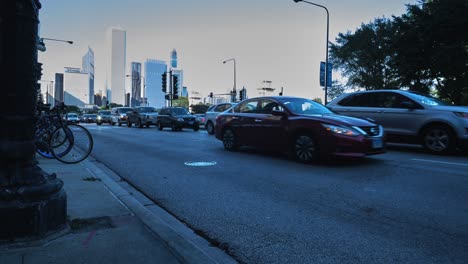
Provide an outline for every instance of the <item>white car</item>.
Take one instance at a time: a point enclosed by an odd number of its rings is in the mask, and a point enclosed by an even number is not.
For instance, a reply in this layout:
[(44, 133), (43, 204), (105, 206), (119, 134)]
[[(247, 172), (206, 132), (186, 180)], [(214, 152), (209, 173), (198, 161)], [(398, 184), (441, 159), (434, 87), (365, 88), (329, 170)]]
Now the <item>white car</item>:
[(205, 114), (205, 128), (207, 132), (211, 135), (215, 133), (216, 117), (221, 113), (235, 105), (237, 103), (220, 103), (222, 104), (218, 104), (210, 106)]
[(73, 123), (76, 124), (80, 122), (80, 121), (79, 117), (77, 113), (68, 113), (66, 117), (66, 121), (69, 123)]

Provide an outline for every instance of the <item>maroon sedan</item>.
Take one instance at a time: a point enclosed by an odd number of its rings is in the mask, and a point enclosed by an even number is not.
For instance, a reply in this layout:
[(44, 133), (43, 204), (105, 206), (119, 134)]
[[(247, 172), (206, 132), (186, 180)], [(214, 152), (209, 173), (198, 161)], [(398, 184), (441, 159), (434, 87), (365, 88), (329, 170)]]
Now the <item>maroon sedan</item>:
[(384, 153), (384, 132), (382, 127), (363, 119), (337, 115), (324, 106), (311, 100), (303, 98), (276, 96), (278, 97), (261, 97), (244, 100), (216, 117), (216, 138), (222, 141), (226, 150), (235, 150), (241, 146), (249, 146), (267, 149), (285, 150), (292, 153), (296, 159), (305, 162), (309, 162), (328, 155), (360, 157), (375, 154)]

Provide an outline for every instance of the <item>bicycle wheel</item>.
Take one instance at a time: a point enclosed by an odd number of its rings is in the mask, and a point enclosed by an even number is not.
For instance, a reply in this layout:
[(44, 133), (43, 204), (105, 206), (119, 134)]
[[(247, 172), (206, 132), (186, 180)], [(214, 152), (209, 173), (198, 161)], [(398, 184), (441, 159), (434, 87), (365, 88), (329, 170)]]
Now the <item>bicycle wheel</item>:
[[(80, 162), (87, 158), (90, 154), (92, 150), (93, 146), (93, 140), (91, 135), (87, 129), (79, 125), (71, 124), (66, 126), (66, 130), (59, 129), (54, 132), (51, 137), (52, 139), (56, 137), (59, 138), (65, 137), (65, 142), (59, 146), (51, 148), (51, 152), (56, 159), (64, 163), (68, 164), (72, 164)], [(52, 146), (55, 144), (51, 143), (48, 145)], [(62, 133), (64, 135), (55, 135)]]
[(43, 134), (37, 136), (35, 144), (36, 146), (36, 152), (42, 156), (46, 158), (52, 159), (54, 157), (51, 151), (51, 148), (55, 148), (60, 146), (66, 143), (65, 131), (62, 128), (62, 131), (60, 132), (55, 133), (54, 137), (52, 137), (53, 132), (61, 128), (56, 128), (56, 126), (54, 126), (47, 130), (49, 131), (42, 132)]

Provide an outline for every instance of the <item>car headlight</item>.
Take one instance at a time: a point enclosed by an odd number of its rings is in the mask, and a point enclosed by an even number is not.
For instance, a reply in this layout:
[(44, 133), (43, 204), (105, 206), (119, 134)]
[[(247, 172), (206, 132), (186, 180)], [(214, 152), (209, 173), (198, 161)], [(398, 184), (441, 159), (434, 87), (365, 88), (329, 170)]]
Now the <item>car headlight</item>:
[(97, 116), (97, 119), (100, 120), (103, 118), (101, 116)]
[(454, 114), (462, 118), (464, 118), (468, 119), (468, 113), (466, 112), (454, 112)]
[(121, 113), (120, 118), (124, 118), (126, 116), (122, 114)]
[(332, 125), (326, 124), (322, 124), (322, 126), (324, 126), (326, 130), (334, 133), (337, 134), (349, 136), (359, 136), (360, 134), (359, 132), (353, 129), (345, 127)]
[(184, 122), (184, 119), (182, 118), (177, 118), (177, 121), (180, 122)]

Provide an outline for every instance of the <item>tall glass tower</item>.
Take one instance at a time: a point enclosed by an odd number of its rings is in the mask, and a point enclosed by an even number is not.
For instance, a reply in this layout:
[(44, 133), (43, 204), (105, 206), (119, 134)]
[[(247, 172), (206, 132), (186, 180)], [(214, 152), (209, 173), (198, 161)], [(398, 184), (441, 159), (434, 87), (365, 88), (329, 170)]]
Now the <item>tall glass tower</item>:
[(166, 106), (166, 101), (164, 95), (165, 95), (162, 91), (162, 74), (167, 72), (167, 65), (165, 61), (152, 59), (147, 59), (145, 63), (146, 92), (147, 104), (152, 107), (161, 108)]
[(118, 104), (125, 105), (125, 76), (126, 54), (126, 31), (122, 29), (116, 28), (110, 28), (108, 34), (108, 40), (110, 47), (109, 49), (110, 53), (108, 56), (109, 61), (107, 77), (107, 83), (110, 91), (108, 100)]
[(171, 53), (171, 67), (173, 68), (177, 68), (177, 52), (174, 48)]
[(85, 103), (90, 104), (94, 104), (94, 72), (95, 74), (94, 68), (95, 70), (94, 63), (94, 54), (93, 50), (89, 47), (87, 53), (83, 56), (82, 61), (82, 71), (83, 73), (87, 73), (89, 77), (88, 96), (89, 98), (87, 102)]

